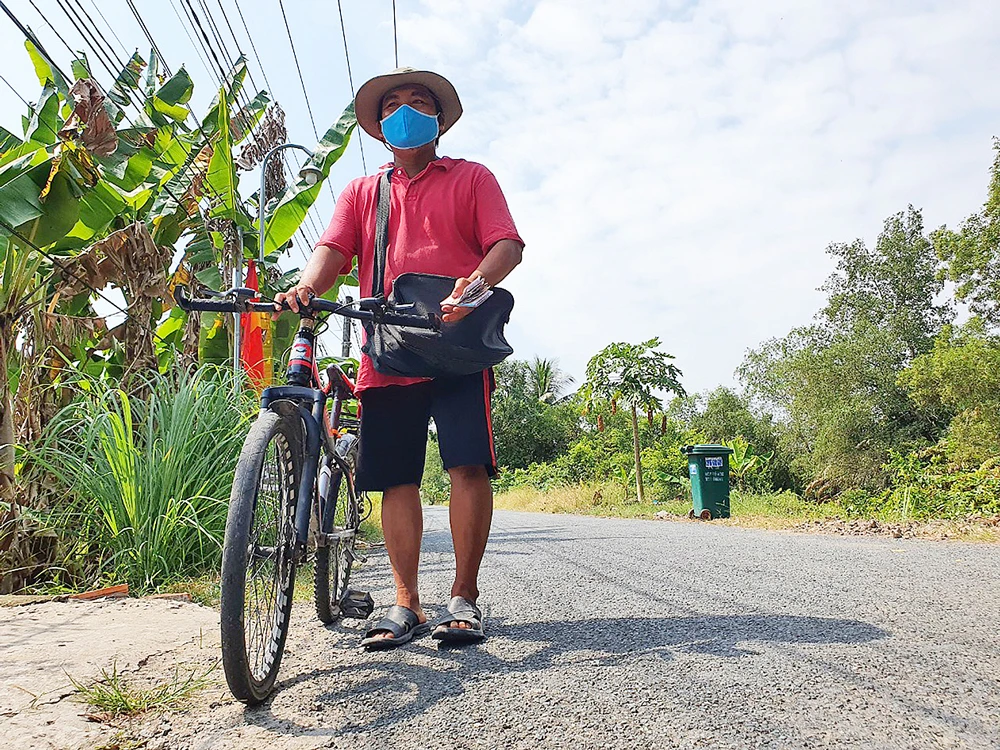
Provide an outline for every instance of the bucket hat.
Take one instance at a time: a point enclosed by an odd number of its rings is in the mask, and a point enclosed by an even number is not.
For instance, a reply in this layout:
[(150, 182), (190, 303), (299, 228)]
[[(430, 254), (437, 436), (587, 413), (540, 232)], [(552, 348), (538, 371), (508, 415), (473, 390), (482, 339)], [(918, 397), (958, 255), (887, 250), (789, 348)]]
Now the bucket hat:
[(408, 67), (401, 67), (386, 74), (374, 77), (361, 86), (355, 97), (355, 113), (359, 124), (371, 137), (381, 140), (379, 125), (381, 118), (380, 106), (384, 96), (392, 90), (404, 85), (417, 84), (424, 86), (436, 97), (442, 110), (441, 125), (441, 134), (445, 133), (460, 117), (463, 110), (457, 92), (452, 84), (444, 77), (434, 72), (418, 70)]

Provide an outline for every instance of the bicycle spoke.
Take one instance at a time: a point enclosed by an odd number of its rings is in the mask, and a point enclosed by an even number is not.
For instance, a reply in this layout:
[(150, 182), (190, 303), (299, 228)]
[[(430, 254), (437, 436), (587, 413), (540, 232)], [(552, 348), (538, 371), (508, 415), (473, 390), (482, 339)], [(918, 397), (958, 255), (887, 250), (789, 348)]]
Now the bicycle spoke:
[(290, 523), (287, 511), (291, 506), (296, 488), (288, 486), (285, 469), (290, 462), (290, 450), (284, 438), (279, 435), (268, 445), (260, 477), (248, 550), (244, 613), (246, 630), (246, 646), (252, 673), (256, 679), (263, 679), (270, 669), (272, 657), (271, 644), (277, 623), (277, 598), (280, 584), (289, 562), (286, 546), (290, 541), (287, 531)]

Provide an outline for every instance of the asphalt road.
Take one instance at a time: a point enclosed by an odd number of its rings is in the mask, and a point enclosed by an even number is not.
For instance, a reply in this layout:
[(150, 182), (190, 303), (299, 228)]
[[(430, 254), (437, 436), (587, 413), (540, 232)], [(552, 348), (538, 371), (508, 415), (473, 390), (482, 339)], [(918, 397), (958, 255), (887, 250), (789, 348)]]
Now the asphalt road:
[[(997, 546), (743, 530), (698, 523), (627, 521), (498, 512), (481, 580), (489, 640), (466, 650), (440, 650), (429, 637), (388, 653), (367, 654), (356, 649), (361, 625), (323, 629), (306, 605), (297, 605), (277, 697), (257, 710), (215, 703), (187, 719), (176, 718), (164, 748), (400, 747), (405, 748), (1000, 748), (1000, 550)], [(421, 594), (431, 612), (447, 602), (453, 563), (445, 509), (427, 510)], [(385, 554), (379, 551), (355, 577), (384, 606), (391, 597)]]

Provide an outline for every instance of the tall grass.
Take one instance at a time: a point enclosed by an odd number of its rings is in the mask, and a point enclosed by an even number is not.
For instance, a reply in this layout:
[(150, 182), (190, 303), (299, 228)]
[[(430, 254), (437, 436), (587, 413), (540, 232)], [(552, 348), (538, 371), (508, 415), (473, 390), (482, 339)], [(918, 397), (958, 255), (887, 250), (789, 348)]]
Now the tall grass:
[(216, 368), (203, 368), (195, 373), (175, 372), (150, 379), (146, 400), (131, 397), (109, 382), (80, 380), (80, 396), (50, 423), (41, 446), (33, 453), (38, 465), (53, 476), (66, 498), (50, 520), (66, 545), (66, 566), (89, 584), (124, 582), (141, 594), (178, 578), (192, 576), (218, 566), (233, 471), (253, 410), (253, 398), (231, 374)]

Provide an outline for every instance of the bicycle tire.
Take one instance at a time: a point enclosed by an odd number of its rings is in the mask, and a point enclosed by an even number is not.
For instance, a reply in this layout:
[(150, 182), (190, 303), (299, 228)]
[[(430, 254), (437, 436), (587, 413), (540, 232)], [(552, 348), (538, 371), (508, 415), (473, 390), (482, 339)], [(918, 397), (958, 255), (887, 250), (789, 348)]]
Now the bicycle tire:
[(221, 596), (220, 604), (223, 666), (227, 682), (234, 697), (250, 706), (263, 702), (271, 692), (279, 669), (289, 625), (295, 576), (294, 545), (294, 514), (303, 461), (302, 428), (299, 418), (269, 411), (261, 414), (247, 435), (235, 472), (227, 519), (223, 552)]
[(346, 536), (333, 542), (317, 544), (314, 560), (314, 593), (317, 618), (325, 624), (331, 624), (341, 616), (340, 602), (348, 590), (357, 531), (360, 524), (357, 495), (353, 490), (353, 471), (357, 464), (358, 445), (356, 439), (342, 455), (352, 473), (350, 482), (345, 481), (343, 470), (334, 461), (327, 459), (330, 470), (329, 490), (325, 502), (317, 495), (316, 511), (318, 532), (325, 535), (334, 532), (351, 532)]

